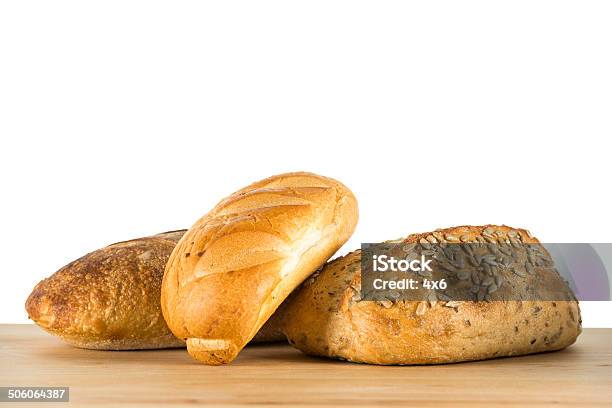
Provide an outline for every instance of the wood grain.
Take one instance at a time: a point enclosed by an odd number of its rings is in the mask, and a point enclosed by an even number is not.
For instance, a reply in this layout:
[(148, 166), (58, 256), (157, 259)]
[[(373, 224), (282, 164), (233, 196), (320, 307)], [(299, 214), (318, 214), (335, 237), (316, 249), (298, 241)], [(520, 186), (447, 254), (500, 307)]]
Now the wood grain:
[[(190, 358), (184, 350), (117, 352), (80, 350), (66, 345), (32, 325), (0, 325), (0, 386), (70, 386), (70, 406), (191, 406), (195, 405), (232, 406), (272, 405), (277, 406), (419, 406), (502, 407), (515, 406), (612, 406), (612, 329), (586, 329), (574, 346), (559, 352), (478, 362), (436, 366), (392, 367), (369, 366), (310, 357), (286, 345), (263, 345), (247, 347), (231, 365), (218, 367), (201, 365)], [(66, 406), (62, 402), (52, 406)]]

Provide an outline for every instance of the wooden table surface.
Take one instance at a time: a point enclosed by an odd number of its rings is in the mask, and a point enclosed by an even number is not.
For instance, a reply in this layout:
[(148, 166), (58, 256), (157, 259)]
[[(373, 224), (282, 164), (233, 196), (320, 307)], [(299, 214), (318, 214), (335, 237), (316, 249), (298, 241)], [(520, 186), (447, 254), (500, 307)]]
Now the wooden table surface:
[[(271, 405), (278, 406), (436, 406), (505, 406), (612, 406), (612, 329), (586, 329), (575, 345), (561, 352), (440, 366), (380, 367), (309, 357), (287, 345), (278, 344), (247, 347), (231, 365), (218, 367), (201, 365), (190, 358), (184, 350), (113, 352), (83, 350), (70, 347), (33, 325), (0, 325), (0, 386), (70, 386), (70, 403), (53, 403), (52, 406), (190, 406), (194, 405), (235, 406)], [(47, 403), (0, 403), (6, 405), (42, 407)]]

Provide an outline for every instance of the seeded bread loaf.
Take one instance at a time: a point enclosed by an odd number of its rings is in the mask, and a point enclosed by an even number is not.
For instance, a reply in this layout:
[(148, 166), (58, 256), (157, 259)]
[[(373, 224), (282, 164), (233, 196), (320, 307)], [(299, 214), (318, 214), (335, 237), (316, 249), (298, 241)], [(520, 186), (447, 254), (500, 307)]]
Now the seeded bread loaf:
[[(123, 350), (185, 347), (184, 341), (173, 336), (163, 319), (160, 304), (160, 289), (165, 265), (173, 249), (186, 230), (180, 230), (114, 244), (95, 251), (67, 265), (50, 277), (36, 285), (26, 302), (26, 309), (30, 318), (43, 329), (72, 345), (82, 348), (106, 350)], [(275, 319), (254, 340), (273, 341), (284, 339), (275, 325)]]
[[(329, 357), (364, 363), (392, 365), (447, 363), (535, 353), (562, 349), (574, 343), (581, 330), (580, 312), (577, 301), (537, 301), (538, 296), (546, 299), (546, 287), (556, 286), (568, 291), (567, 299), (576, 299), (555, 269), (556, 276), (538, 265), (527, 266), (529, 273), (519, 270), (498, 268), (478, 270), (474, 263), (466, 262), (464, 268), (454, 272), (434, 270), (432, 279), (444, 275), (458, 287), (472, 289), (477, 299), (466, 301), (418, 301), (396, 300), (369, 301), (361, 300), (361, 253), (357, 251), (329, 263), (305, 282), (288, 300), (284, 313), (284, 330), (290, 343), (307, 354)], [(428, 245), (432, 242), (475, 242), (487, 245), (492, 242), (538, 244), (526, 230), (490, 225), (481, 227), (458, 227), (439, 230), (432, 233), (410, 235), (404, 243)], [(536, 280), (546, 282), (538, 294), (530, 293)], [(513, 299), (528, 299), (532, 300), (498, 301), (509, 296)]]
[(268, 178), (242, 189), (220, 202), (214, 209), (197, 221), (181, 240), (173, 252), (166, 268), (162, 288), (162, 311), (170, 328), (176, 336), (186, 340), (188, 351), (192, 357), (207, 364), (216, 365), (231, 362), (270, 317), (290, 292), (319, 267), (348, 240), (357, 222), (357, 202), (349, 189), (335, 180), (309, 173), (289, 173)]

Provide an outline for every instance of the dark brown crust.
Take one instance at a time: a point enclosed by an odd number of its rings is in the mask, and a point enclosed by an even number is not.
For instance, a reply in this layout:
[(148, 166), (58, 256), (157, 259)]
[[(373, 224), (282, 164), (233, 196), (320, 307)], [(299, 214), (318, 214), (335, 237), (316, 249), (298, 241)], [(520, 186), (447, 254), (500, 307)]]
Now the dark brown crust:
[[(446, 307), (442, 301), (437, 303), (400, 301), (383, 304), (379, 302), (359, 301), (360, 275), (360, 250), (326, 264), (321, 272), (309, 279), (292, 295), (284, 311), (284, 330), (290, 343), (306, 353), (358, 362), (377, 364), (438, 364), (534, 353), (561, 349), (573, 344), (581, 330), (580, 312), (577, 301), (520, 301), (462, 302), (456, 307)], [(479, 227), (465, 226), (436, 230), (444, 234), (479, 236), (488, 228), (498, 231), (518, 231), (524, 243), (538, 243), (526, 230), (515, 229), (505, 226), (486, 225)], [(518, 277), (507, 276), (515, 290), (524, 290), (524, 286)], [(404, 242), (417, 242), (433, 233), (410, 235)], [(419, 303), (426, 303), (427, 307), (419, 313)], [(536, 277), (540, 276), (536, 269)]]
[(182, 232), (173, 232), (169, 237), (162, 235), (137, 239), (113, 244), (93, 252), (68, 264), (53, 275), (37, 284), (26, 302), (26, 309), (30, 318), (47, 331), (78, 347), (111, 350), (177, 347), (183, 347), (184, 343), (172, 335), (162, 317), (159, 298), (162, 277), (165, 264), (176, 243), (175, 237)]

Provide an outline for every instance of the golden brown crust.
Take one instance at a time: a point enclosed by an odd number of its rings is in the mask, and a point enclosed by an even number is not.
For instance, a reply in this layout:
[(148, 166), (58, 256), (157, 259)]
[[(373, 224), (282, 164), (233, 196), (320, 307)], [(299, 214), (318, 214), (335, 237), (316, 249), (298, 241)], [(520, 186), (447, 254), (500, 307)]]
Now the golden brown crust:
[[(360, 301), (360, 250), (326, 264), (321, 272), (308, 279), (290, 298), (284, 311), (284, 330), (290, 343), (306, 353), (373, 364), (437, 364), (534, 353), (561, 349), (573, 344), (581, 330), (580, 312), (577, 301), (496, 301), (495, 296), (503, 296), (506, 289), (527, 293), (530, 279), (548, 279), (554, 284), (565, 284), (557, 274), (556, 283), (539, 268), (535, 268), (534, 275), (524, 278), (514, 275), (504, 275), (508, 283), (494, 293), (492, 301), (441, 302), (386, 301), (380, 302)], [(539, 243), (527, 231), (503, 226), (486, 225), (479, 227), (464, 226), (439, 230), (433, 233), (411, 235), (403, 242), (414, 243), (438, 237), (438, 241), (450, 239), (454, 242), (473, 242), (486, 239), (519, 240), (524, 243)]]
[(163, 319), (159, 302), (161, 282), (166, 261), (176, 244), (176, 236), (184, 234), (184, 230), (168, 234), (164, 234), (117, 243), (95, 251), (67, 265), (50, 277), (40, 282), (33, 290), (26, 303), (26, 309), (30, 318), (47, 331), (78, 347), (95, 349), (114, 350), (183, 347), (185, 343), (172, 335)]
[(168, 325), (176, 336), (187, 340), (188, 350), (193, 357), (208, 364), (221, 364), (229, 362), (257, 332), (291, 291), (320, 266), (351, 236), (357, 221), (357, 203), (351, 191), (337, 181), (310, 173), (289, 173), (271, 177), (243, 188), (220, 202), (214, 209), (197, 221), (181, 240), (173, 252), (166, 268), (162, 289), (162, 310)]
[[(161, 314), (160, 299), (161, 282), (165, 265), (173, 249), (186, 230), (178, 230), (147, 237), (116, 243), (93, 252), (67, 265), (50, 277), (38, 283), (26, 301), (26, 309), (30, 318), (48, 332), (77, 347), (104, 350), (123, 350), (185, 347), (184, 341), (177, 338), (170, 332)], [(273, 319), (265, 331), (257, 337), (258, 341), (277, 341), (285, 339)]]

